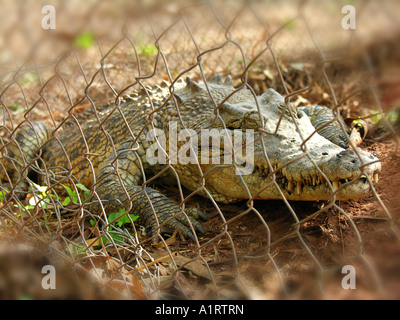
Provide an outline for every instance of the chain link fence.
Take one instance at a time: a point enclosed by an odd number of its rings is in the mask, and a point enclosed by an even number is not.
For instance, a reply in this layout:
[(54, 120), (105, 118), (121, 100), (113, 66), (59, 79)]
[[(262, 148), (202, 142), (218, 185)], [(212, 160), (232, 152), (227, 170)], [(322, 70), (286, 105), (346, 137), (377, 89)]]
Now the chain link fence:
[[(356, 22), (349, 30), (351, 10), (342, 12), (344, 2), (292, 1), (243, 1), (117, 2), (106, 1), (33, 3), (5, 1), (0, 4), (0, 42), (1, 170), (2, 186), (0, 225), (0, 294), (1, 298), (48, 297), (159, 299), (195, 299), (214, 298), (237, 299), (316, 298), (399, 298), (399, 280), (400, 252), (398, 226), (399, 202), (398, 137), (400, 88), (398, 42), (399, 22), (395, 13), (400, 8), (396, 1), (352, 1)], [(206, 233), (194, 235), (194, 240), (186, 239), (178, 232), (151, 238), (147, 229), (128, 209), (135, 211), (135, 201), (125, 210), (111, 216), (103, 210), (90, 210), (90, 204), (98, 195), (99, 182), (89, 185), (80, 184), (80, 175), (96, 171), (104, 159), (101, 154), (91, 150), (86, 142), (94, 130), (102, 130), (105, 138), (109, 132), (103, 126), (110, 117), (130, 111), (122, 106), (133, 96), (142, 95), (152, 104), (152, 87), (188, 77), (200, 84), (217, 74), (231, 75), (234, 88), (246, 87), (255, 95), (260, 95), (269, 88), (273, 88), (295, 107), (318, 105), (329, 107), (335, 116), (341, 114), (358, 138), (352, 142), (362, 149), (377, 154), (382, 167), (378, 180), (367, 179), (372, 191), (367, 198), (345, 201), (337, 200), (334, 190), (329, 200), (307, 201), (289, 201), (281, 191), (281, 200), (256, 200), (253, 195), (241, 201), (225, 204), (214, 198), (203, 184), (193, 191), (186, 190), (172, 164), (161, 168), (154, 178), (145, 174), (138, 187), (157, 190), (177, 203), (182, 212), (190, 206), (206, 213), (208, 220), (202, 224)], [(50, 133), (45, 143), (38, 145), (32, 159), (24, 156), (10, 161), (10, 148), (25, 152), (18, 139), (21, 129), (28, 125), (30, 139), (37, 142), (42, 133), (36, 122), (44, 123)], [(49, 169), (44, 159), (46, 151), (61, 159), (71, 144), (82, 149), (70, 156), (70, 168)], [(44, 290), (36, 271), (44, 265), (53, 265), (57, 274), (57, 289)], [(142, 126), (125, 130), (119, 135), (129, 138), (154, 125), (155, 118), (148, 117), (137, 122)], [(285, 163), (264, 178), (277, 186), (280, 173), (289, 164)], [(165, 183), (160, 176), (170, 170), (175, 184)], [(70, 138), (64, 134), (72, 128), (79, 135)], [(63, 174), (62, 191), (54, 177)], [(7, 171), (11, 162), (16, 173), (14, 177)], [(129, 195), (121, 179), (122, 169), (118, 175), (125, 194)], [(121, 142), (110, 139), (109, 149)], [(52, 140), (56, 150), (45, 150)], [(184, 126), (190, 120), (182, 117), (178, 120)], [(163, 103), (156, 111), (162, 113), (167, 106)], [(28, 184), (28, 190), (21, 192), (20, 185)], [(269, 134), (263, 134), (263, 139), (267, 145)], [(306, 149), (303, 157), (313, 158)], [(145, 162), (138, 170), (146, 172)], [(165, 90), (173, 92), (173, 86), (168, 85)]]

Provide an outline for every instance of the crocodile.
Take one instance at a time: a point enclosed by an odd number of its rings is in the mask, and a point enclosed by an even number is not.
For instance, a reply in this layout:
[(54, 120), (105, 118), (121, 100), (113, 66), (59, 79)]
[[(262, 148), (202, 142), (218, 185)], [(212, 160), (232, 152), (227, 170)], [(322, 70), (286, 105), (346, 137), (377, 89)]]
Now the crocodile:
[[(32, 181), (45, 185), (58, 196), (65, 192), (66, 185), (74, 189), (77, 182), (91, 189), (91, 197), (82, 206), (92, 214), (106, 216), (121, 209), (139, 216), (153, 240), (177, 229), (184, 237), (195, 240), (197, 234), (205, 233), (200, 220), (208, 218), (201, 210), (189, 207), (183, 202), (178, 204), (149, 184), (161, 180), (173, 180), (192, 192), (219, 202), (228, 203), (245, 199), (280, 199), (310, 201), (319, 200), (346, 200), (367, 197), (378, 180), (381, 164), (375, 153), (370, 153), (356, 147), (349, 147), (348, 128), (339, 114), (335, 114), (328, 107), (316, 106), (295, 107), (275, 90), (269, 89), (257, 96), (249, 85), (233, 87), (231, 75), (223, 79), (219, 73), (208, 81), (196, 82), (189, 78), (177, 80), (171, 84), (165, 81), (152, 87), (146, 87), (97, 106), (93, 104), (91, 109), (79, 115), (71, 115), (53, 131), (40, 122), (27, 121), (11, 132), (8, 143), (2, 145), (1, 170), (2, 189), (7, 190), (11, 196), (23, 197)], [(199, 138), (205, 129), (209, 130), (206, 139), (194, 139), (197, 134)]]

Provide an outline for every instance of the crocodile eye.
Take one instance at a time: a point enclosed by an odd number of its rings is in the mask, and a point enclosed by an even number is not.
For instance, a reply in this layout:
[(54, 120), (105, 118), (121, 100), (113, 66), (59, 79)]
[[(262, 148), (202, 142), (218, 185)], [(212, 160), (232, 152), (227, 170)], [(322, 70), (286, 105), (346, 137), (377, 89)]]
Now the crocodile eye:
[(232, 104), (225, 102), (227, 103), (222, 104), (220, 108), (219, 109), (220, 112), (234, 112), (235, 108)]
[(234, 121), (230, 123), (226, 123), (225, 125), (227, 129), (237, 129), (241, 128), (242, 124), (242, 121), (241, 121), (238, 120)]
[(215, 108), (214, 110), (214, 114), (217, 114), (217, 111), (221, 117), (225, 120), (234, 118), (238, 118), (234, 115), (237, 113), (234, 106), (232, 104), (228, 103), (223, 103), (219, 108)]

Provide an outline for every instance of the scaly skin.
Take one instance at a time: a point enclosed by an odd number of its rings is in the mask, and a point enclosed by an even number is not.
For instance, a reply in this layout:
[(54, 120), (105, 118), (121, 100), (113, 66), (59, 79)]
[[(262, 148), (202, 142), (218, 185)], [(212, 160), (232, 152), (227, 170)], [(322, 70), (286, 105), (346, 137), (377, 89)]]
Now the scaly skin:
[[(198, 163), (172, 162), (165, 172), (173, 173), (172, 177), (177, 183), (176, 173), (181, 184), (191, 191), (195, 191), (206, 197), (211, 196), (217, 201), (228, 203), (242, 199), (280, 199), (284, 197), (289, 200), (330, 200), (333, 193), (336, 199), (354, 199), (368, 196), (372, 185), (366, 180), (375, 181), (381, 165), (374, 155), (360, 150), (347, 150), (347, 137), (342, 130), (345, 124), (334, 121), (328, 124), (334, 118), (330, 109), (317, 106), (296, 109), (290, 104), (286, 104), (282, 96), (270, 89), (260, 96), (255, 96), (247, 89), (234, 90), (229, 76), (223, 84), (219, 74), (205, 84), (198, 84), (189, 79), (177, 82), (172, 86), (167, 83), (125, 96), (117, 107), (113, 101), (100, 106), (78, 117), (79, 126), (73, 121), (65, 123), (64, 130), (52, 136), (41, 123), (26, 124), (18, 130), (15, 141), (3, 147), (1, 160), (4, 170), (0, 177), (17, 196), (27, 190), (27, 180), (18, 173), (29, 164), (29, 172), (36, 172), (36, 179), (40, 185), (48, 185), (54, 193), (62, 194), (64, 185), (72, 186), (78, 182), (93, 189), (92, 196), (86, 208), (94, 214), (118, 212), (122, 208), (141, 217), (144, 225), (150, 226), (152, 234), (172, 231), (178, 229), (184, 236), (194, 239), (194, 232), (204, 232), (197, 218), (206, 216), (198, 210), (185, 207), (184, 211), (173, 201), (150, 187), (142, 187), (143, 183), (164, 169), (166, 165), (161, 163), (152, 164), (148, 157), (148, 151), (157, 144), (147, 136), (150, 130), (159, 129), (166, 133), (164, 149), (172, 160), (176, 150), (169, 150), (170, 142), (175, 138), (169, 135), (173, 120), (176, 125), (176, 135), (190, 131), (201, 136), (200, 129), (216, 129), (219, 134), (239, 130), (243, 149), (249, 141), (244, 130), (254, 129), (254, 162), (234, 165), (217, 165), (216, 160), (223, 164), (228, 141), (221, 135), (215, 137), (221, 144), (214, 154), (209, 150), (208, 161), (201, 161), (200, 151), (194, 150)], [(252, 169), (250, 174), (238, 175), (236, 169), (243, 168), (248, 163)], [(177, 151), (187, 142), (182, 138), (178, 143)], [(243, 154), (238, 153), (236, 159), (247, 161)], [(236, 146), (237, 137), (233, 136), (232, 144)], [(27, 137), (38, 131), (34, 139)], [(35, 160), (42, 169), (37, 171)]]

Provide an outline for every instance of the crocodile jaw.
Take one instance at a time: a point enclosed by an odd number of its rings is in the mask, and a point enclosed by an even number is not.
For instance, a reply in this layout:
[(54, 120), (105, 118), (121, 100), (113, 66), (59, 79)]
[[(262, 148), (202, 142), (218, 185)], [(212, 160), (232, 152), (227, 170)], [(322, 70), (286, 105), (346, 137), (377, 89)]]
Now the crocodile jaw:
[[(335, 155), (317, 168), (310, 165), (309, 170), (303, 168), (302, 173), (294, 177), (290, 172), (296, 167), (296, 163), (282, 168), (278, 163), (271, 168), (262, 166), (255, 166), (253, 172), (248, 175), (237, 175), (234, 166), (221, 167), (208, 165), (202, 167), (207, 183), (214, 191), (213, 195), (222, 202), (230, 202), (234, 199), (283, 199), (301, 201), (330, 200), (330, 199), (343, 200), (357, 199), (367, 197), (371, 194), (372, 185), (378, 182), (378, 174), (381, 169), (381, 164), (375, 156), (361, 150), (356, 151), (365, 165), (361, 170), (361, 162), (355, 152), (348, 150), (341, 153), (350, 159), (350, 163), (354, 170), (338, 172), (332, 175), (330, 171), (331, 163), (336, 162)], [(299, 165), (304, 165), (303, 158), (298, 161)]]
[[(214, 191), (214, 196), (222, 202), (230, 202), (234, 199), (280, 199), (309, 201), (333, 199), (333, 194), (336, 200), (344, 200), (364, 198), (370, 195), (373, 184), (378, 183), (378, 175), (381, 170), (381, 164), (376, 156), (358, 148), (346, 150), (332, 143), (317, 133), (313, 134), (315, 130), (307, 116), (300, 114), (299, 118), (289, 120), (286, 115), (281, 122), (278, 131), (274, 133), (280, 114), (270, 109), (264, 109), (263, 114), (266, 119), (264, 131), (272, 134), (256, 134), (254, 145), (253, 169), (250, 174), (238, 176), (236, 169), (241, 166), (224, 166), (202, 165), (202, 170), (208, 186)], [(241, 158), (239, 163), (246, 163), (246, 158)], [(304, 138), (308, 140), (302, 145)]]
[[(336, 200), (344, 200), (364, 198), (370, 195), (372, 189), (372, 185), (378, 182), (378, 175), (381, 170), (381, 164), (376, 156), (358, 148), (346, 150), (317, 135), (312, 136), (305, 144), (307, 148), (306, 154), (298, 144), (294, 146), (292, 141), (301, 138), (277, 134), (269, 136), (263, 138), (264, 149), (261, 142), (255, 142), (254, 151), (253, 167), (250, 174), (242, 175), (237, 175), (237, 169), (245, 165), (218, 166), (208, 165), (201, 165), (207, 184), (215, 191), (214, 195), (223, 202), (231, 202), (227, 199), (281, 199), (311, 201), (332, 199), (334, 193)], [(238, 162), (245, 163), (243, 158)], [(303, 128), (307, 128), (307, 124), (303, 124)]]

